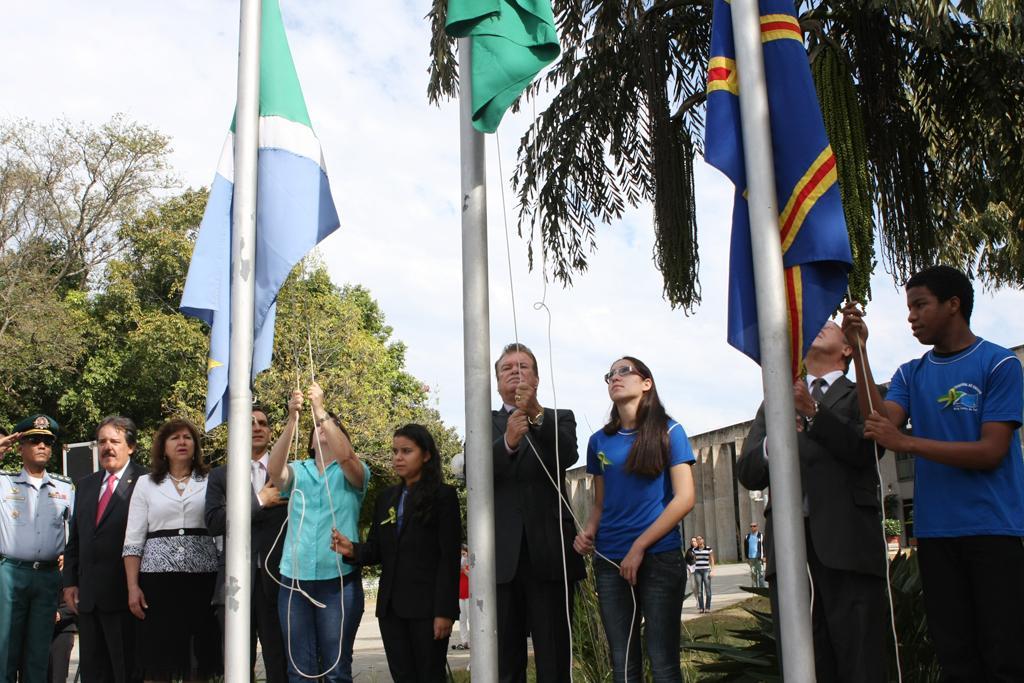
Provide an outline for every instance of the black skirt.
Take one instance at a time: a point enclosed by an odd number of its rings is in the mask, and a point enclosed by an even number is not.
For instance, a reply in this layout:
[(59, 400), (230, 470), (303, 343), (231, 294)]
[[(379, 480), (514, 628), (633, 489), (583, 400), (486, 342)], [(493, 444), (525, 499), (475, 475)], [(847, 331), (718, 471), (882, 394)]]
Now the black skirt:
[(145, 620), (138, 621), (138, 648), (137, 675), (146, 680), (195, 679), (221, 675), (224, 671), (220, 630), (211, 604), (217, 573), (200, 573), (168, 572), (164, 573), (140, 573), (139, 582), (148, 607)]

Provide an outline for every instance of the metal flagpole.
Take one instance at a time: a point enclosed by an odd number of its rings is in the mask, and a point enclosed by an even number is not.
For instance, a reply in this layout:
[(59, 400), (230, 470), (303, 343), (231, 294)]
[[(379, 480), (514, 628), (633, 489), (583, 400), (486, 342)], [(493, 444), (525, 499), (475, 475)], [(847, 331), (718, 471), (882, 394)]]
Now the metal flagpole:
[(466, 421), (465, 469), (468, 494), (468, 546), (470, 551), (471, 669), (474, 682), (491, 683), (498, 681), (497, 622), (493, 485), (490, 346), (489, 333), (488, 269), (484, 136), (472, 127), (471, 67), (472, 51), (470, 38), (460, 38), (458, 45), (460, 88), (460, 137), (462, 216), (464, 361)]
[(788, 682), (813, 683), (815, 677), (802, 505), (802, 496), (795, 426), (796, 416), (793, 399), (787, 311), (768, 105), (761, 37), (759, 0), (732, 0), (732, 21), (735, 44), (748, 197), (758, 320), (768, 453), (771, 460), (770, 489), (775, 546), (784, 550), (775, 555), (784, 679)]
[(251, 375), (253, 347), (257, 173), (260, 71), (261, 0), (241, 0), (237, 107), (235, 124), (231, 267), (231, 327), (229, 369), (229, 395), (227, 481), (227, 526), (225, 544), (225, 683), (248, 683), (250, 678), (251, 550)]

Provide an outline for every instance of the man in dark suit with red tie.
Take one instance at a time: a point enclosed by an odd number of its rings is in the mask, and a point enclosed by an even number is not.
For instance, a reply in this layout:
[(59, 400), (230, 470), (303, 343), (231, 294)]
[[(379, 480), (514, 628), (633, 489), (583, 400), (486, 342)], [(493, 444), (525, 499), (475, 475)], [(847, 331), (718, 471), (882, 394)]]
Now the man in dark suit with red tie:
[(67, 607), (78, 614), (81, 671), (83, 683), (106, 682), (121, 683), (134, 680), (134, 619), (128, 610), (127, 587), (122, 552), (130, 501), (136, 482), (147, 471), (130, 460), (137, 447), (137, 429), (132, 419), (121, 416), (110, 416), (101, 420), (96, 433), (101, 469), (77, 482), (77, 492), (63, 567), (64, 599)]
[(570, 511), (561, 502), (554, 481), (565, 496), (565, 470), (577, 460), (576, 422), (572, 410), (543, 408), (536, 397), (539, 381), (536, 357), (528, 348), (517, 343), (506, 345), (494, 367), (503, 407), (493, 413), (493, 451), (496, 563), (499, 676), (501, 683), (526, 683), (527, 635), (532, 637), (538, 683), (567, 683), (570, 679), (571, 654), (567, 612), (571, 614), (576, 581), (586, 576), (582, 558), (571, 549), (576, 532)]

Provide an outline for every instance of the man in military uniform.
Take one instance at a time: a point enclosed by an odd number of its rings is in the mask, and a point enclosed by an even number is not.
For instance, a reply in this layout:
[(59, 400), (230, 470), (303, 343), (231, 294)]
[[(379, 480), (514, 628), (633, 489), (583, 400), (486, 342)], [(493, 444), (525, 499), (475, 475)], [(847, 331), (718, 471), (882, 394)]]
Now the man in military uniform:
[(58, 561), (64, 551), (66, 535), (65, 526), (70, 516), (73, 503), (73, 487), (66, 478), (47, 473), (45, 467), (50, 459), (59, 431), (57, 422), (45, 415), (33, 415), (17, 424), (12, 435), (18, 438), (23, 467), (19, 473), (0, 473), (0, 683), (45, 683), (47, 676), (48, 652), (56, 614), (61, 583)]

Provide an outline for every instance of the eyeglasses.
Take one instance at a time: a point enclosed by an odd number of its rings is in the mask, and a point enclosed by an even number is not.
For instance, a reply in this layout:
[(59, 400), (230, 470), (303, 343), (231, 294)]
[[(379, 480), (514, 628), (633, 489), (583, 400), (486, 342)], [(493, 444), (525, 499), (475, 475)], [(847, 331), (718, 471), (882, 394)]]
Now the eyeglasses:
[(633, 374), (640, 374), (633, 366), (625, 365), (611, 370), (604, 375), (605, 382), (610, 384), (610, 383), (615, 376), (624, 377)]
[(25, 437), (26, 441), (33, 444), (40, 444), (40, 443), (51, 446), (55, 443), (55, 438), (51, 436), (45, 435), (32, 435)]

